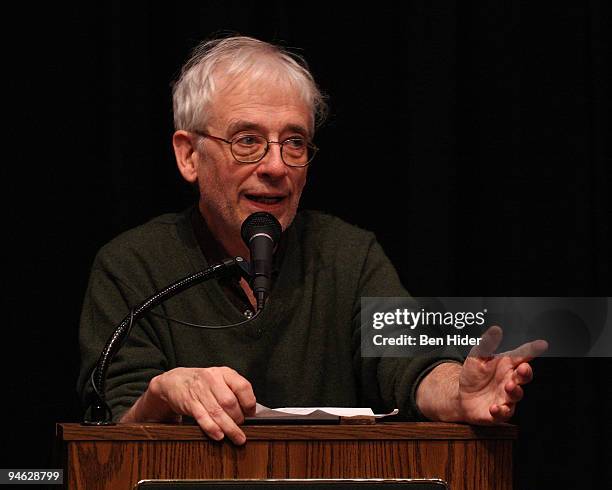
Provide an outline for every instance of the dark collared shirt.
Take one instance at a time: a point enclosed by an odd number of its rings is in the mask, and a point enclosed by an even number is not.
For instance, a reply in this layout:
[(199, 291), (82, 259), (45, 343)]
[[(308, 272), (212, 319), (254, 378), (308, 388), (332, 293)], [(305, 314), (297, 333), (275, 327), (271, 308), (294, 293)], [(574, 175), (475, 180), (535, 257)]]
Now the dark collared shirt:
[[(200, 249), (206, 260), (207, 264), (212, 265), (230, 257), (221, 244), (213, 235), (205, 220), (202, 216), (197, 206), (194, 206), (190, 217), (195, 236), (198, 242)], [(249, 318), (254, 314), (253, 307), (241, 286), (239, 278), (232, 276), (227, 276), (217, 280), (223, 289), (224, 293), (236, 308)], [(280, 268), (285, 251), (286, 241), (283, 233), (276, 249), (273, 261), (272, 276), (272, 290), (273, 290)]]

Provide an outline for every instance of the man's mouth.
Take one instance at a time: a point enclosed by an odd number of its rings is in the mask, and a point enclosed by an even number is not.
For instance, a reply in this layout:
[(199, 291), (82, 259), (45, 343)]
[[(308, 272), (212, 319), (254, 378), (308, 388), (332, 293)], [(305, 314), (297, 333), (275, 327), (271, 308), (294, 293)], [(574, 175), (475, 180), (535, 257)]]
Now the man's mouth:
[(286, 198), (286, 196), (276, 195), (263, 195), (245, 194), (245, 197), (251, 201), (261, 204), (272, 205), (277, 204)]

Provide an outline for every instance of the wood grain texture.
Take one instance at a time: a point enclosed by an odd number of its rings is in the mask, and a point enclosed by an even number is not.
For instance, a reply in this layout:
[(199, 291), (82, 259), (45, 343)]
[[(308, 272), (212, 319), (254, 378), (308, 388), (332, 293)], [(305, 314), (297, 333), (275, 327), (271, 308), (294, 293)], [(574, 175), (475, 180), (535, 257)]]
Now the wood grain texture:
[[(140, 479), (232, 479), (295, 478), (440, 478), (447, 481), (451, 490), (478, 489), (512, 490), (512, 438), (478, 439), (469, 436), (461, 429), (462, 437), (444, 438), (440, 435), (449, 431), (448, 427), (432, 427), (437, 437), (416, 437), (415, 432), (423, 432), (424, 426), (407, 428), (415, 424), (394, 424), (400, 433), (391, 438), (385, 436), (387, 429), (376, 436), (366, 430), (368, 437), (360, 438), (354, 433), (332, 430), (340, 427), (317, 427), (315, 433), (325, 433), (327, 438), (299, 436), (291, 438), (284, 432), (287, 427), (279, 427), (272, 437), (265, 438), (260, 431), (258, 438), (250, 437), (245, 446), (237, 447), (227, 442), (211, 441), (200, 435), (191, 439), (173, 439), (172, 432), (164, 432), (164, 438), (154, 439), (150, 430), (130, 427), (134, 433), (141, 434), (139, 440), (124, 427), (123, 440), (116, 431), (114, 440), (86, 439), (82, 432), (77, 439), (76, 433), (64, 430), (57, 434), (65, 436), (64, 447), (67, 464), (66, 480), (70, 489), (131, 489)], [(291, 427), (294, 431), (308, 433), (308, 426)], [(358, 433), (369, 426), (354, 426)]]
[[(340, 439), (344, 440), (383, 439), (438, 439), (442, 440), (455, 439), (517, 439), (519, 430), (515, 425), (505, 424), (498, 426), (484, 427), (447, 423), (416, 422), (412, 423), (391, 423), (330, 425), (276, 425), (242, 426), (248, 440), (319, 440)], [(138, 424), (119, 424), (112, 426), (86, 426), (76, 423), (65, 423), (57, 425), (57, 434), (63, 441), (76, 440), (199, 440), (206, 438), (198, 426), (154, 423)]]

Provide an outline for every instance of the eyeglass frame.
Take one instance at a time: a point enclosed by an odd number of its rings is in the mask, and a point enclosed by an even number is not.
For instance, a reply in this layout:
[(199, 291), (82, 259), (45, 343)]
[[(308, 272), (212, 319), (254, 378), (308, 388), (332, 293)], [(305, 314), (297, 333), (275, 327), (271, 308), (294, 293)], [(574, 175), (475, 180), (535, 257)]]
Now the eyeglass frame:
[[(290, 137), (281, 142), (268, 140), (260, 134), (244, 134), (236, 137), (232, 140), (228, 140), (217, 136), (211, 135), (202, 131), (196, 130), (192, 130), (192, 132), (202, 137), (206, 137), (223, 142), (230, 145), (230, 151), (234, 159), (240, 164), (245, 165), (259, 163), (267, 154), (271, 144), (278, 144), (280, 147), (280, 152), (282, 163), (291, 168), (305, 168), (311, 163), (319, 150), (319, 148), (304, 138), (300, 137)], [(256, 136), (261, 138), (266, 141), (266, 148), (263, 154), (257, 160), (249, 161), (242, 161), (237, 158), (233, 150), (233, 145), (234, 141), (245, 136)], [(304, 140), (308, 148), (313, 151), (312, 157), (308, 161), (308, 162), (302, 165), (293, 165), (286, 162), (283, 156), (283, 145), (289, 141), (299, 139)]]

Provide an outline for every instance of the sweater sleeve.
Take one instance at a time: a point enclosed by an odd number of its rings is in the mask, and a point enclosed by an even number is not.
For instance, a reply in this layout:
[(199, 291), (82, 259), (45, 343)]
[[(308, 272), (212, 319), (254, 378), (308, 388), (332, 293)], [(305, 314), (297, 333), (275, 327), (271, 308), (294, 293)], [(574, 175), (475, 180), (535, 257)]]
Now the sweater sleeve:
[[(122, 258), (103, 248), (94, 261), (85, 297), (80, 321), (79, 340), (81, 356), (81, 367), (77, 385), (77, 390), (85, 407), (89, 406), (92, 392), (90, 376), (107, 341), (119, 323), (129, 314), (130, 309), (146, 298), (146, 291), (137, 292), (135, 285), (129, 285), (126, 278), (120, 279), (118, 270), (132, 270), (134, 266), (126, 268)], [(106, 383), (106, 400), (113, 413), (113, 419), (117, 421), (146, 389), (151, 378), (167, 370), (168, 362), (161, 348), (154, 326), (149, 319), (143, 318), (135, 324), (128, 338), (121, 347), (109, 368)]]
[(379, 410), (390, 410), (398, 408), (402, 417), (414, 420), (425, 420), (416, 405), (416, 391), (419, 384), (430, 371), (439, 364), (446, 362), (463, 362), (462, 357), (452, 349), (444, 348), (433, 349), (411, 357), (393, 357), (392, 353), (379, 357), (363, 357), (361, 351), (361, 335), (363, 327), (361, 317), (361, 297), (411, 297), (403, 287), (396, 271), (372, 234), (361, 272), (359, 290), (354, 309), (355, 313), (353, 318), (354, 332), (354, 359), (359, 368), (361, 379), (362, 400), (370, 406)]

